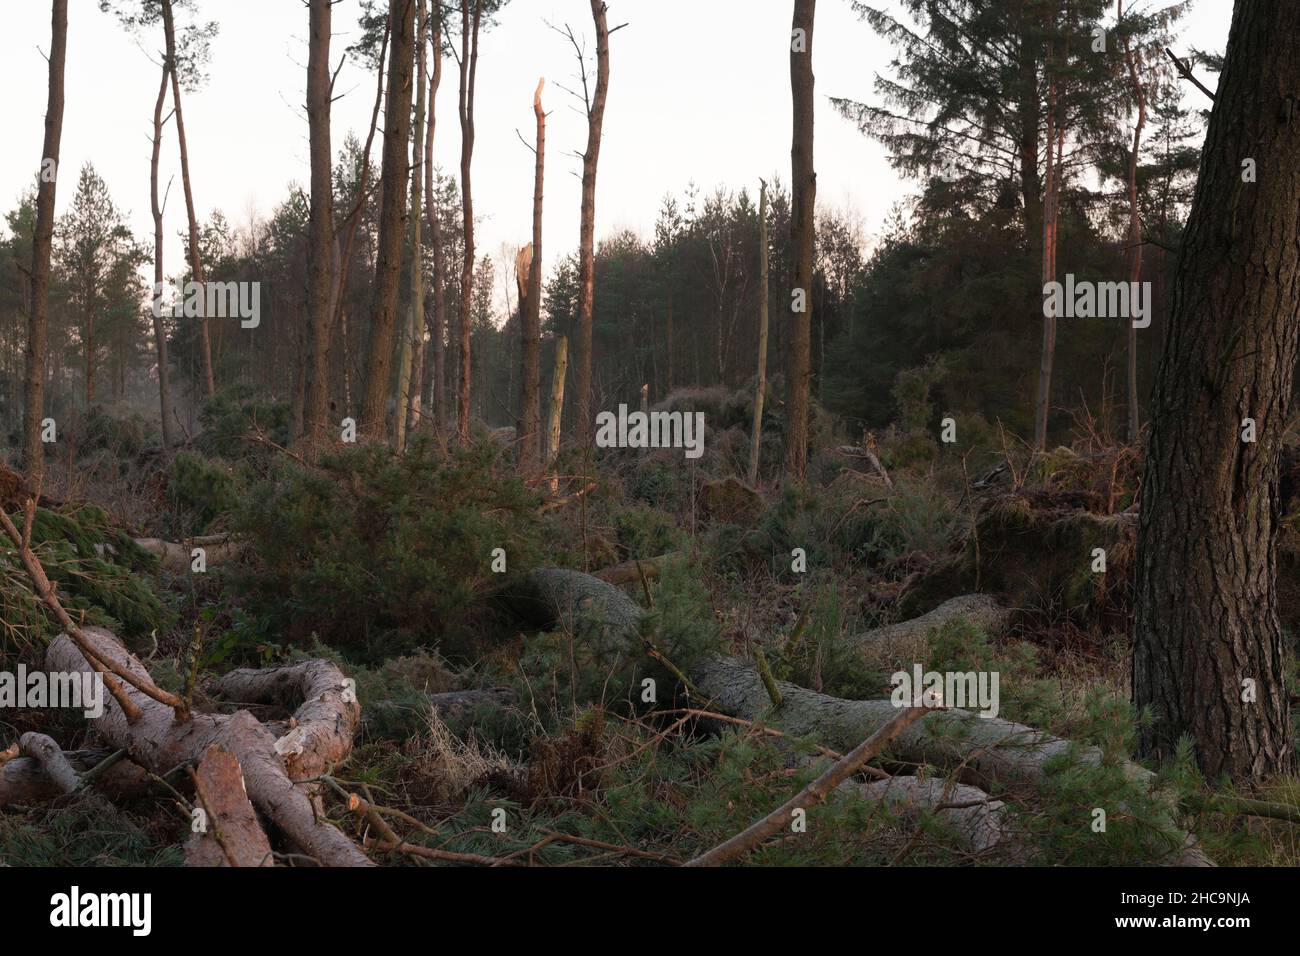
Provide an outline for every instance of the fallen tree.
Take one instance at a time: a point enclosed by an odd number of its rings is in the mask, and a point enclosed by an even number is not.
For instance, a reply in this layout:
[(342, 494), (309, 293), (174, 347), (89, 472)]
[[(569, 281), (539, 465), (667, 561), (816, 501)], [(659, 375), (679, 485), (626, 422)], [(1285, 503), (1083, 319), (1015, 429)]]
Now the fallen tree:
[[(1031, 727), (962, 710), (937, 709), (902, 729), (889, 748), (899, 760), (955, 771), (979, 786), (1039, 786), (1045, 782), (1050, 766), (1063, 760), (1097, 767), (1104, 759), (1100, 748), (1083, 747)], [(769, 686), (754, 666), (744, 660), (720, 654), (708, 654), (686, 666), (692, 686), (709, 700), (710, 709), (748, 720), (762, 720), (788, 734), (808, 737), (837, 750), (848, 751), (884, 728), (900, 711), (890, 700), (844, 700), (781, 681), (773, 682), (781, 703), (775, 710)], [(596, 626), (607, 637), (620, 635), (629, 642), (636, 641), (641, 609), (620, 589), (580, 572), (561, 569), (539, 569), (528, 574), (523, 585), (515, 590), (511, 606), (526, 612), (534, 622), (549, 615), (551, 623), (560, 622), (579, 635)], [(1173, 862), (1182, 865), (1213, 865), (1195, 846), (1190, 835)], [(1129, 761), (1121, 762), (1123, 776), (1146, 787), (1155, 787), (1155, 774)], [(945, 619), (961, 616), (950, 611)]]
[[(347, 755), (360, 713), (359, 704), (343, 701), (344, 676), (328, 662), (307, 662), (321, 667), (299, 667), (299, 676), (283, 682), (301, 687), (301, 674), (309, 671), (316, 676), (309, 687), (320, 689), (320, 675), (332, 668), (338, 692), (321, 691), (321, 697), (303, 702), (301, 713), (308, 730), (286, 745), (283, 736), (279, 741), (246, 709), (230, 715), (190, 714), (188, 720), (175, 720), (173, 709), (126, 682), (123, 689), (137, 715), (133, 720), (115, 699), (106, 701), (103, 715), (90, 721), (99, 735), (114, 747), (126, 751), (131, 760), (160, 777), (182, 766), (198, 764), (210, 747), (217, 745), (231, 752), (239, 762), (248, 798), (298, 850), (324, 865), (368, 866), (372, 862), (350, 839), (330, 823), (317, 818), (309, 787), (290, 777), (289, 765), (301, 772), (326, 754)], [(81, 634), (96, 656), (150, 684), (150, 676), (138, 659), (123, 648), (111, 633), (101, 628), (83, 628)], [(49, 646), (45, 662), (51, 671), (83, 673), (91, 669), (87, 659), (67, 635), (60, 635)], [(277, 683), (264, 677), (262, 688)]]

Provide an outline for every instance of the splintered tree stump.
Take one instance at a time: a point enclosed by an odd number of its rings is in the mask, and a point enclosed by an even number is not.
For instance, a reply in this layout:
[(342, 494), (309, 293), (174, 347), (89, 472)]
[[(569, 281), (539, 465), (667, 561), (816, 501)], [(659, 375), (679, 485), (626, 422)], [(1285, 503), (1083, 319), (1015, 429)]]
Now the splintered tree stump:
[[(270, 731), (246, 710), (230, 715), (192, 714), (190, 721), (175, 722), (173, 709), (126, 684), (125, 692), (141, 713), (138, 719), (129, 723), (117, 700), (108, 699), (102, 716), (91, 721), (100, 736), (117, 748), (125, 749), (132, 760), (156, 774), (167, 774), (180, 765), (196, 765), (211, 746), (217, 744), (232, 752), (241, 766), (249, 799), (301, 852), (328, 866), (373, 866), (362, 850), (334, 826), (317, 818), (308, 786), (295, 786)], [(332, 724), (340, 739), (329, 743), (307, 734), (302, 752), (291, 756), (307, 755), (308, 762), (325, 753), (347, 755), (359, 712), (342, 703), (332, 721), (325, 719), (324, 708), (313, 708), (310, 720), (315, 733), (324, 723)], [(105, 656), (146, 681), (148, 672), (136, 657), (125, 650), (110, 632), (90, 626), (82, 632), (98, 656)], [(51, 671), (86, 672), (92, 668), (67, 634), (53, 640), (45, 658)], [(336, 684), (344, 686), (344, 676), (334, 668)], [(320, 688), (314, 680), (306, 686)], [(322, 691), (322, 698), (335, 699)]]

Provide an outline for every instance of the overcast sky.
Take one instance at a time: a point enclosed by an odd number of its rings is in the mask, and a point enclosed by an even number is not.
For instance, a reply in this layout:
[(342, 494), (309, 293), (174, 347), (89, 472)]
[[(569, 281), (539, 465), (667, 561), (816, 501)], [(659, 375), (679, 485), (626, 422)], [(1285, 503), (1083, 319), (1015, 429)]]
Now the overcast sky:
[[(611, 78), (598, 180), (597, 238), (624, 227), (651, 236), (661, 198), (694, 182), (706, 193), (719, 185), (756, 189), (759, 176), (789, 178), (790, 104), (788, 62), (790, 0), (610, 0), (610, 25), (629, 24), (611, 38)], [(292, 184), (309, 182), (305, 87), (307, 11), (303, 0), (199, 0), (203, 16), (220, 22), (206, 86), (183, 99), (195, 197), (201, 220), (218, 208), (237, 226), (270, 211)], [(482, 37), (478, 79), (474, 186), (480, 252), (497, 255), (503, 243), (525, 243), (531, 235), (532, 156), (515, 133), (533, 137), (532, 95), (539, 76), (547, 77), (547, 175), (544, 242), (547, 267), (577, 246), (580, 204), (579, 153), (585, 146), (586, 123), (561, 85), (575, 89), (577, 70), (572, 47), (547, 25), (570, 23), (581, 37), (592, 36), (588, 0), (512, 0), (496, 28)], [(138, 43), (92, 0), (71, 0), (61, 168), (74, 171), (91, 160), (141, 240), (152, 236), (148, 173), (152, 111), (160, 75), (154, 61), (161, 36)], [(869, 237), (879, 229), (891, 206), (911, 188), (890, 170), (882, 149), (834, 113), (826, 97), (870, 98), (874, 73), (887, 70), (892, 52), (852, 11), (848, 0), (822, 0), (818, 7), (814, 51), (817, 87), (816, 154), (820, 203), (858, 211)], [(3, 104), (4, 147), (0, 151), (0, 204), (10, 210), (37, 170), (42, 144), (50, 24), (48, 0), (0, 0), (0, 87), (8, 91)], [(338, 78), (332, 125), (336, 152), (349, 129), (364, 139), (374, 95), (374, 78), (349, 61)], [(1223, 51), (1230, 19), (1232, 0), (1199, 0), (1184, 25), (1181, 47)], [(174, 130), (169, 123), (164, 140), (162, 182), (176, 176), (167, 210), (167, 273), (177, 272), (183, 257), (184, 208)], [(435, 163), (454, 172), (459, 163), (455, 63), (448, 62), (439, 99)], [(343, 0), (334, 7), (334, 62), (357, 36), (358, 0)], [(65, 211), (75, 188), (75, 175), (61, 177), (57, 211)]]

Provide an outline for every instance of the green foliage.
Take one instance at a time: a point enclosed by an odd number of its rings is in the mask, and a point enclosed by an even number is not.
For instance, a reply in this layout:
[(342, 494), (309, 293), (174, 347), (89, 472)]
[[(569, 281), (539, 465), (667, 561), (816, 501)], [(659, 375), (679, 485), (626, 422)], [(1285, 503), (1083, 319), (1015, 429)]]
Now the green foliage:
[(482, 598), (510, 576), (491, 572), (493, 549), (504, 548), (509, 575), (526, 570), (536, 563), (538, 550), (537, 497), (519, 482), (503, 450), (489, 442), (456, 451), (444, 462), (430, 441), (417, 435), (404, 456), (396, 457), (384, 446), (368, 445), (331, 455), (315, 470), (287, 463), (262, 483), (253, 485), (233, 525), (254, 543), (233, 577), (250, 615), (266, 618), (271, 629), (289, 642), (302, 642), (315, 633), (324, 644), (370, 659), (438, 645), (451, 657), (467, 651), (469, 639), (483, 630)]
[(167, 503), (174, 512), (178, 523), (185, 534), (202, 534), (219, 518), (236, 510), (239, 498), (236, 479), (226, 467), (192, 452), (183, 451), (178, 453), (173, 461), (167, 487)]
[(629, 558), (649, 558), (684, 547), (685, 536), (675, 521), (661, 511), (642, 504), (635, 504), (615, 510), (614, 523), (619, 549)]
[(224, 390), (209, 400), (200, 413), (200, 421), (204, 430), (198, 442), (203, 450), (215, 455), (230, 459), (244, 458), (255, 452), (258, 446), (247, 439), (259, 435), (283, 448), (289, 444), (290, 410), (286, 403), (269, 401), (259, 398), (251, 387), (236, 386)]
[[(149, 581), (139, 573), (154, 569), (156, 560), (111, 522), (104, 509), (87, 505), (67, 510), (36, 509), (32, 529), (32, 546), (69, 615), (86, 623), (106, 627), (125, 638), (142, 637), (171, 627), (176, 615), (157, 597)], [(5, 538), (0, 543), (0, 654), (33, 650), (43, 638), (50, 638), (60, 630), (56, 621), (32, 591), (31, 583), (12, 543)], [(12, 516), (21, 529), (23, 516)]]

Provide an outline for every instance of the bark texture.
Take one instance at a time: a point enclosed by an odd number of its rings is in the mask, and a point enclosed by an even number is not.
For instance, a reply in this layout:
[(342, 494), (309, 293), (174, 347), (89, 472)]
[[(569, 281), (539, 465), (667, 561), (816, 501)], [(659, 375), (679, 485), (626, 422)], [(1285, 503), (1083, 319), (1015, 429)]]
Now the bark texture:
[(332, 0), (311, 0), (309, 18), (309, 50), (307, 74), (307, 104), (311, 177), (310, 217), (308, 239), (308, 352), (305, 357), (305, 389), (303, 435), (310, 452), (324, 436), (329, 412), (329, 352), (333, 321), (333, 305), (335, 242), (331, 124), (332, 81), (329, 62), (332, 21)]
[[(125, 693), (140, 715), (130, 723), (116, 699), (107, 698), (103, 715), (91, 722), (99, 734), (115, 748), (124, 749), (135, 763), (157, 774), (167, 774), (179, 765), (197, 763), (212, 745), (219, 744), (234, 754), (242, 767), (248, 795), (254, 806), (269, 818), (293, 844), (326, 866), (372, 865), (363, 852), (337, 828), (317, 818), (308, 788), (295, 785), (285, 764), (302, 769), (333, 748), (319, 744), (315, 732), (303, 735), (303, 750), (283, 760), (281, 753), (291, 750), (246, 710), (229, 715), (194, 714), (189, 721), (176, 722), (173, 709), (153, 699), (129, 684), (123, 683)], [(97, 656), (105, 657), (147, 683), (152, 681), (141, 662), (122, 647), (109, 631), (88, 626), (82, 632)], [(46, 654), (46, 666), (53, 671), (84, 673), (92, 668), (67, 634), (53, 640)], [(355, 720), (339, 709), (331, 720), (314, 706), (308, 715), (314, 729), (332, 723), (349, 748)], [(264, 677), (255, 687), (275, 683)], [(344, 678), (335, 668), (336, 681), (341, 685)], [(307, 701), (303, 708), (323, 701)]]
[(816, 176), (814, 168), (814, 76), (812, 64), (813, 36), (816, 0), (795, 0), (792, 27), (790, 74), (793, 114), (792, 163), (791, 252), (793, 259), (793, 289), (803, 291), (803, 310), (795, 311), (792, 306), (789, 350), (786, 443), (786, 470), (793, 479), (801, 481), (806, 471), (811, 373), (811, 320), (816, 191)]
[[(1140, 733), (1141, 752), (1161, 759), (1171, 755), (1180, 736), (1191, 735), (1200, 766), (1210, 778), (1225, 774), (1237, 782), (1258, 781), (1291, 765), (1285, 644), (1278, 616), (1275, 543), (1279, 530), (1279, 458), (1290, 407), (1300, 325), (1300, 164), (1300, 4), (1237, 0), (1175, 284), (1172, 309), (1154, 390), (1149, 444), (1141, 493), (1132, 669), (1134, 705), (1151, 710), (1155, 721)], [(1243, 161), (1257, 162), (1258, 182), (1243, 182)], [(1244, 420), (1255, 422), (1255, 441), (1243, 441)]]
[[(40, 178), (37, 195), (31, 276), (31, 296), (28, 315), (28, 332), (25, 359), (24, 466), (34, 491), (39, 486), (44, 464), (44, 445), (41, 439), (47, 358), (50, 267), (57, 180), (64, 109), (64, 79), (67, 37), (67, 0), (54, 0), (52, 7), (52, 33), (48, 77), (48, 94)], [(46, 175), (46, 161), (52, 164), (53, 175)]]
[(399, 303), (399, 289), (409, 169), (408, 147), (411, 130), (412, 74), (414, 60), (415, 0), (390, 0), (391, 47), (388, 70), (381, 183), (379, 234), (376, 261), (375, 292), (361, 421), (362, 430), (372, 440), (384, 440), (387, 436), (386, 413), (391, 383)]

